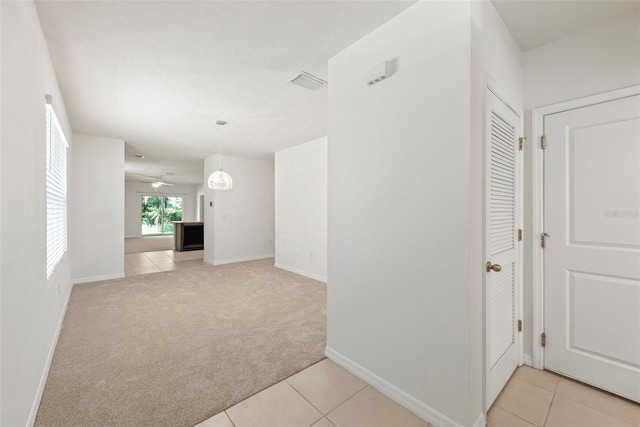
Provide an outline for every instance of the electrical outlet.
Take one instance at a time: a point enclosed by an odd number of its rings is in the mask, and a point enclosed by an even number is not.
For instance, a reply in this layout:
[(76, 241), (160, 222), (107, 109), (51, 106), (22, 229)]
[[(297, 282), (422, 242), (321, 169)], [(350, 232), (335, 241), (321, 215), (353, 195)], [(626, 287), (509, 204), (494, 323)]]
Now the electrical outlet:
[(309, 259), (313, 259), (313, 252), (310, 252), (309, 255)]
[(268, 243), (271, 244), (272, 244), (272, 240), (269, 240)]

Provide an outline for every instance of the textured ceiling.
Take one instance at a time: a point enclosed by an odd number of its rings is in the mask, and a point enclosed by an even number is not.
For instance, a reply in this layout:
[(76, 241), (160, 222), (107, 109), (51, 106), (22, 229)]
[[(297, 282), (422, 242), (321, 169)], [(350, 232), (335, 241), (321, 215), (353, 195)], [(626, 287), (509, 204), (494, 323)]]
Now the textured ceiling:
[[(327, 60), (411, 5), (414, 1), (168, 1), (41, 1), (36, 4), (74, 132), (122, 139), (126, 141), (126, 175), (162, 176), (168, 170), (177, 174), (167, 182), (202, 182), (203, 158), (218, 151), (218, 143), (223, 143), (223, 154), (273, 160), (273, 152), (327, 135), (327, 88), (311, 91), (289, 83), (288, 78), (303, 70), (327, 80)], [(229, 126), (216, 126), (216, 120), (228, 120)], [(136, 160), (134, 154), (144, 154), (145, 160)]]
[[(158, 177), (166, 182), (201, 183), (203, 179), (203, 158), (218, 151), (218, 144), (222, 142), (223, 154), (273, 160), (273, 152), (327, 135), (327, 87), (312, 92), (286, 81), (296, 73), (304, 70), (326, 80), (328, 59), (410, 6), (415, 1), (343, 1), (36, 1), (37, 9), (74, 131), (125, 140), (125, 173), (131, 179)], [(492, 1), (522, 50), (526, 51), (639, 7), (639, 1)], [(215, 120), (228, 120), (229, 126), (216, 126)], [(145, 155), (145, 160), (137, 160), (135, 154)]]

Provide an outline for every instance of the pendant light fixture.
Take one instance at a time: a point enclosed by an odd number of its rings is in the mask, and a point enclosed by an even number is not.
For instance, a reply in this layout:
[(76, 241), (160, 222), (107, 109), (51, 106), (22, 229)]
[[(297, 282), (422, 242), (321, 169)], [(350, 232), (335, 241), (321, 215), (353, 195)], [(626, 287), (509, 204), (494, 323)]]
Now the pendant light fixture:
[[(222, 170), (222, 159), (221, 142), (219, 145), (220, 170), (214, 172), (209, 176), (208, 181), (208, 188), (215, 190), (230, 190), (233, 184), (232, 179), (229, 174), (228, 174)], [(220, 120), (215, 123), (218, 125), (223, 126), (227, 124), (227, 122)]]

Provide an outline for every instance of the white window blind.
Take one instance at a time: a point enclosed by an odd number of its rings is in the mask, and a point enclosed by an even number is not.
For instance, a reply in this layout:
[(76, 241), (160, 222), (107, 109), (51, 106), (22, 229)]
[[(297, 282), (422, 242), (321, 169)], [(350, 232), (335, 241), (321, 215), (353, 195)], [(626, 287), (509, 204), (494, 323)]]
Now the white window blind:
[(47, 231), (47, 279), (51, 276), (67, 251), (67, 183), (66, 156), (67, 142), (51, 103), (51, 97), (47, 95), (46, 100), (46, 209)]

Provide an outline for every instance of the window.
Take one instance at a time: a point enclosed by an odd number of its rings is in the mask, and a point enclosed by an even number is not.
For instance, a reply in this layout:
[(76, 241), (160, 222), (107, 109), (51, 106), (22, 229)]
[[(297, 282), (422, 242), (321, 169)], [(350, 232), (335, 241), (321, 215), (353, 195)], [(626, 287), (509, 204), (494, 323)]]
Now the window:
[(161, 196), (149, 195), (147, 196), (142, 196), (142, 236), (155, 235), (174, 234), (174, 227), (172, 221), (182, 221), (182, 197), (170, 196)]
[(46, 210), (47, 232), (47, 279), (51, 276), (67, 251), (67, 181), (66, 154), (67, 142), (52, 106), (51, 96), (47, 94), (46, 99)]

